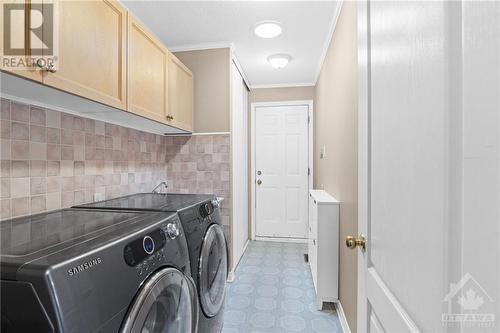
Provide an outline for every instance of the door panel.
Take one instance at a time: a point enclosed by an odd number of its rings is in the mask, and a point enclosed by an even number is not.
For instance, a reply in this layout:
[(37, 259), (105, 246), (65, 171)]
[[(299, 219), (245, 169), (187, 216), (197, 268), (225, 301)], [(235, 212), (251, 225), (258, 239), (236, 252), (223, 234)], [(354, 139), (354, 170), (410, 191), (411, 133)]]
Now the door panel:
[(370, 2), (370, 47), (369, 51), (371, 97), (368, 101), (370, 117), (368, 142), (370, 173), (368, 192), (370, 203), (367, 219), (368, 228), (359, 228), (370, 232), (366, 252), (362, 260), (367, 266), (361, 272), (365, 277), (367, 308), (376, 312), (382, 326), (387, 332), (419, 330), (436, 331), (441, 329), (441, 314), (446, 262), (442, 254), (446, 251), (444, 223), (446, 183), (442, 179), (446, 173), (445, 104), (445, 44), (433, 42), (437, 36), (443, 37), (446, 27), (445, 4), (441, 2)]
[(300, 217), (301, 219), (300, 210), (300, 201), (301, 197), (300, 188), (294, 188), (288, 187), (286, 190), (286, 196), (285, 200), (286, 204), (286, 220), (290, 223), (301, 223)]
[(128, 111), (161, 122), (166, 123), (167, 109), (167, 100), (168, 88), (167, 84), (168, 74), (168, 52), (160, 42), (138, 21), (130, 14), (128, 16)]
[(304, 105), (284, 106), (262, 107), (256, 108), (256, 148), (255, 153), (256, 179), (262, 182), (256, 185), (256, 235), (260, 237), (290, 237), (303, 238), (307, 237), (308, 173), (308, 107)]
[(122, 109), (126, 108), (126, 21), (126, 12), (122, 6), (113, 0), (97, 0), (95, 1), (59, 1), (55, 2), (58, 11), (57, 20), (59, 36), (58, 41), (58, 62), (55, 73), (45, 72), (43, 80), (44, 84), (105, 104)]
[[(461, 323), (459, 315), (498, 316), (499, 289), (498, 206), (500, 189), (499, 170), (500, 124), (498, 92), (500, 88), (500, 24), (498, 20), (500, 5), (496, 2), (394, 2), (358, 1), (359, 127), (359, 231), (367, 236), (366, 252), (358, 251), (358, 331), (377, 332), (433, 332), (442, 331), (457, 332), (498, 331), (495, 323), (481, 321), (478, 316)], [(480, 297), (481, 305), (466, 303), (476, 296)]]
[[(445, 91), (446, 84), (444, 74), (446, 49), (443, 43), (433, 43), (435, 36), (443, 36), (446, 28), (445, 4), (441, 2), (421, 3), (417, 2), (393, 3), (372, 2), (371, 6), (372, 22), (372, 56), (372, 81), (371, 163), (372, 169), (371, 196), (371, 238), (377, 241), (371, 244), (369, 255), (372, 267), (380, 276), (403, 307), (423, 330), (432, 331), (441, 327), (441, 302), (443, 295), (443, 285), (435, 281), (444, 281), (445, 257), (436, 253), (442, 253), (446, 250), (444, 225), (446, 184), (442, 180), (446, 172), (446, 140), (443, 134), (446, 126)], [(390, 51), (389, 41), (400, 50), (411, 50), (410, 55), (404, 51), (398, 55)], [(423, 288), (408, 288), (408, 284), (426, 286)], [(425, 209), (419, 204), (425, 196)], [(408, 21), (415, 22), (410, 26), (405, 26)], [(423, 239), (427, 246), (420, 246)], [(393, 20), (391, 25), (386, 20)], [(422, 312), (422, 304), (426, 305)], [(416, 72), (420, 75), (411, 75)]]

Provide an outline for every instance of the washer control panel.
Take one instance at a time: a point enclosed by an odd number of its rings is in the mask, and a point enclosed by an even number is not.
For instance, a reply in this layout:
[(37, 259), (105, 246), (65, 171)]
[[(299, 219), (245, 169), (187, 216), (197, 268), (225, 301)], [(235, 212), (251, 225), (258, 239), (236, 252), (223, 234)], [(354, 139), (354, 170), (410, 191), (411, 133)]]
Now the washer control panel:
[(136, 266), (147, 258), (154, 255), (161, 250), (162, 250), (166, 242), (166, 236), (165, 232), (161, 227), (141, 237), (136, 239), (129, 243), (124, 247), (124, 259), (127, 264), (131, 266)]
[(135, 266), (136, 271), (138, 276), (149, 273), (151, 271), (155, 270), (165, 258), (165, 252), (164, 248), (162, 248), (156, 252), (152, 255), (146, 258), (146, 259)]

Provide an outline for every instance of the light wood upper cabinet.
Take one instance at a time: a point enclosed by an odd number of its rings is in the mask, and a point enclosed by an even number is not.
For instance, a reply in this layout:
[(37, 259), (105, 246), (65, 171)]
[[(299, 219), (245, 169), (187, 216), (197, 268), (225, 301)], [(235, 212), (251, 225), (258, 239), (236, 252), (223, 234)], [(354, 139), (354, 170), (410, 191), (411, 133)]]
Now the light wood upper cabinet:
[(60, 1), (55, 2), (58, 12), (57, 16), (59, 36), (58, 56), (59, 60), (54, 73), (46, 71), (43, 80), (44, 84), (105, 104), (122, 109), (126, 109), (126, 46), (127, 12), (116, 0), (76, 1)]
[(169, 53), (168, 86), (169, 86), (168, 97), (168, 122), (176, 127), (192, 132), (193, 128), (193, 73), (176, 57), (173, 54)]
[[(3, 71), (15, 74), (90, 100), (133, 113), (152, 120), (186, 131), (193, 131), (193, 75), (145, 26), (115, 0), (37, 0), (35, 9), (34, 0), (9, 0), (25, 11), (16, 10), (17, 34), (17, 48), (24, 46), (23, 55), (29, 58), (36, 49), (43, 49), (42, 39), (31, 38), (29, 27), (35, 19), (31, 14), (46, 4), (53, 4), (56, 52), (58, 60), (53, 68), (42, 68), (34, 66), (32, 70), (15, 70), (1, 68)], [(4, 26), (0, 23), (0, 54), (3, 54), (4, 42)], [(42, 35), (50, 34), (52, 25), (42, 28)], [(54, 54), (42, 54), (33, 54), (34, 57), (46, 59)], [(0, 6), (0, 17), (3, 17), (4, 6)], [(30, 11), (32, 5), (35, 11)]]
[[(41, 42), (31, 38), (30, 34), (27, 33), (31, 16), (30, 15), (31, 2), (23, 0), (9, 0), (8, 2), (0, 1), (0, 17), (4, 19), (4, 4), (16, 9), (16, 11), (10, 15), (11, 20), (16, 20), (16, 24), (11, 24), (12, 31), (10, 31), (10, 41), (12, 48), (18, 49), (21, 54), (12, 57), (7, 54), (5, 58), (10, 59), (15, 58), (12, 63), (16, 63), (16, 59), (22, 57), (24, 62), (33, 56), (42, 57), (42, 55), (38, 55), (32, 54), (31, 47), (41, 49)], [(1, 70), (36, 81), (41, 82), (42, 80), (42, 72), (37, 66), (25, 67), (21, 70), (14, 70), (12, 66), (1, 66)], [(5, 26), (3, 20), (0, 24), (0, 55), (4, 56), (4, 39), (6, 35), (4, 30)]]
[(168, 82), (168, 50), (150, 33), (146, 29), (139, 21), (129, 14), (128, 25), (128, 106), (127, 110), (136, 114), (165, 123), (167, 114)]

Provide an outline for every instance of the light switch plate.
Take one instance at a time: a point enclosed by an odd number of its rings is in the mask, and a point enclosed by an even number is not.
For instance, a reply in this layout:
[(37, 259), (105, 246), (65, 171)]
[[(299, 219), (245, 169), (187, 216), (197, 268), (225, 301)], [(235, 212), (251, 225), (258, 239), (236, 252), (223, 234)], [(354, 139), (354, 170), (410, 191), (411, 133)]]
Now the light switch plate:
[(322, 159), (326, 158), (326, 146), (324, 145), (322, 145), (320, 151), (320, 159)]

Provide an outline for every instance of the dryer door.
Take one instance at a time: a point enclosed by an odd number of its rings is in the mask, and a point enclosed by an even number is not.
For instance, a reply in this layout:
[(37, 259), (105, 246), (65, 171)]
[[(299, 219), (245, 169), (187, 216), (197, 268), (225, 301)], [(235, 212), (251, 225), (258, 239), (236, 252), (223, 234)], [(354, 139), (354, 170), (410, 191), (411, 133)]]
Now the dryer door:
[(198, 304), (196, 298), (196, 287), (190, 278), (186, 276), (178, 270), (173, 268), (164, 268), (151, 275), (141, 288), (129, 310), (121, 330), (122, 333), (160, 333), (175, 332), (184, 333), (197, 331), (198, 313)]
[(222, 307), (224, 302), (225, 290), (228, 269), (227, 260), (227, 249), (224, 235), (221, 226), (214, 224), (208, 228), (204, 238), (199, 261), (198, 283), (201, 308), (207, 317), (212, 317), (216, 315)]

